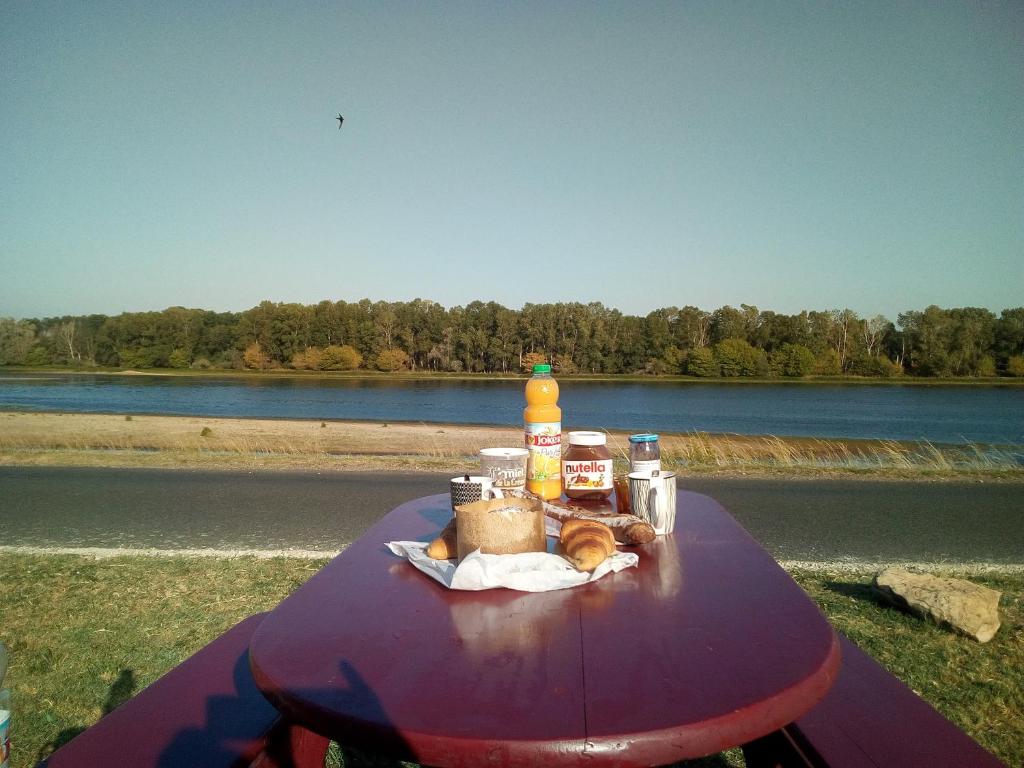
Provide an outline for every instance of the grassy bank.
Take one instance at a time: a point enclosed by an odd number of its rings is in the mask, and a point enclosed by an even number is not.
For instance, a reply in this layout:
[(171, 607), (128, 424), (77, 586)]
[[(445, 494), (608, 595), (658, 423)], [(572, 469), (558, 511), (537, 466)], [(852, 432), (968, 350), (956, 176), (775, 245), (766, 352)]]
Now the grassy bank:
[[(9, 680), (15, 701), (14, 766), (29, 766), (247, 615), (272, 607), (319, 568), (323, 562), (291, 559), (250, 559), (120, 557), (104, 560), (72, 556), (5, 555), (0, 561), (0, 583), (4, 584), (5, 606), (0, 637), (11, 649)], [(866, 586), (871, 575), (865, 572), (800, 570), (793, 574), (836, 626), (970, 734), (1012, 766), (1024, 763), (1024, 574), (974, 574), (970, 578), (1003, 591), (1003, 625), (993, 642), (981, 646), (874, 603)], [(365, 762), (350, 756), (348, 765)]]
[[(0, 412), (0, 465), (56, 466), (167, 467), (316, 471), (387, 470), (460, 472), (476, 465), (480, 447), (522, 444), (520, 429), (459, 425), (123, 415)], [(689, 433), (661, 435), (663, 464), (691, 473), (726, 474), (768, 474), (920, 479), (967, 478), (1008, 481), (1024, 480), (1020, 448), (967, 445), (949, 446), (891, 441), (788, 438)], [(610, 447), (624, 469), (628, 434), (616, 431), (608, 432)]]

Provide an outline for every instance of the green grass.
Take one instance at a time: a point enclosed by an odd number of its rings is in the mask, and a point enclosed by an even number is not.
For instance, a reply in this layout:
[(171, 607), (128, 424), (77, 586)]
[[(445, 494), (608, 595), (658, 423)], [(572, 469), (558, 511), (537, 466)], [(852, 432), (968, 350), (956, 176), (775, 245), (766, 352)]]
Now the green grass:
[[(69, 556), (4, 555), (0, 560), (0, 576), (5, 602), (0, 629), (0, 638), (12, 651), (7, 684), (14, 694), (13, 767), (29, 766), (247, 615), (271, 608), (317, 570), (323, 562), (292, 559), (240, 559), (124, 557), (104, 560)], [(971, 579), (1003, 591), (1003, 626), (993, 641), (982, 646), (875, 603), (866, 587), (870, 573), (798, 571), (793, 574), (840, 630), (1011, 766), (1024, 763), (1024, 575), (978, 574)], [(329, 764), (351, 766), (392, 766), (395, 762), (336, 750)], [(724, 757), (700, 762), (705, 766), (743, 765), (735, 750)]]
[(294, 559), (260, 560), (123, 558), (103, 560), (75, 557), (3, 555), (0, 559), (0, 582), (5, 593), (0, 638), (9, 648), (10, 664), (6, 685), (12, 689), (14, 712), (12, 733), (14, 766), (30, 766), (104, 713), (204, 646), (236, 622), (253, 613), (269, 609), (316, 571), (320, 564)]
[(792, 571), (792, 575), (820, 606), (834, 626), (980, 743), (1010, 765), (1024, 765), (1024, 574), (970, 574), (968, 579), (1003, 592), (1000, 608), (1002, 625), (994, 639), (982, 645), (875, 602), (869, 586), (872, 574), (816, 571)]

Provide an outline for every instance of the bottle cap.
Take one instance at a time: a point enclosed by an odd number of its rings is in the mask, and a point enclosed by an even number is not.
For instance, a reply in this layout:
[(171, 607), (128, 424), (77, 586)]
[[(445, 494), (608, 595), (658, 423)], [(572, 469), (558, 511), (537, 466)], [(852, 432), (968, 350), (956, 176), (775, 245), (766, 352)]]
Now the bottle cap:
[(606, 436), (604, 432), (584, 431), (569, 431), (568, 436), (569, 444), (573, 445), (590, 446), (606, 445)]
[(551, 364), (535, 364), (533, 367), (533, 373), (551, 373)]
[(634, 434), (629, 437), (629, 441), (632, 443), (645, 443), (658, 441), (659, 437), (657, 434), (649, 433), (645, 433), (641, 434)]

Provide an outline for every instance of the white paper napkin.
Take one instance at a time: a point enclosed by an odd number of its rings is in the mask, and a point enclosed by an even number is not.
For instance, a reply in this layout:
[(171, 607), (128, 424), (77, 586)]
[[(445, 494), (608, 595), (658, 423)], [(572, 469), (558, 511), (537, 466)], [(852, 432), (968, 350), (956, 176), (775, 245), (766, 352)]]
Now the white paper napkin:
[(591, 573), (579, 571), (563, 557), (550, 553), (533, 552), (510, 555), (483, 554), (478, 550), (467, 556), (460, 562), (433, 559), (426, 555), (427, 542), (399, 541), (386, 544), (394, 554), (406, 558), (413, 566), (450, 589), (477, 591), (501, 587), (528, 592), (541, 592), (569, 588), (594, 581), (609, 573), (636, 566), (639, 559), (637, 554), (617, 551), (610, 556)]

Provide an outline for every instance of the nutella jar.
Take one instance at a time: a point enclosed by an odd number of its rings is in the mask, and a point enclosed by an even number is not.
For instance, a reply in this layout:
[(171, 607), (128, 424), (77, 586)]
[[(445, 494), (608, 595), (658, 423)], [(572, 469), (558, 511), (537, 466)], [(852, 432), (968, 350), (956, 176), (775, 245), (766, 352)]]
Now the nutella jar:
[(568, 499), (604, 499), (611, 495), (613, 487), (613, 458), (606, 445), (606, 436), (603, 432), (577, 431), (568, 433), (568, 449), (561, 460), (563, 491)]

